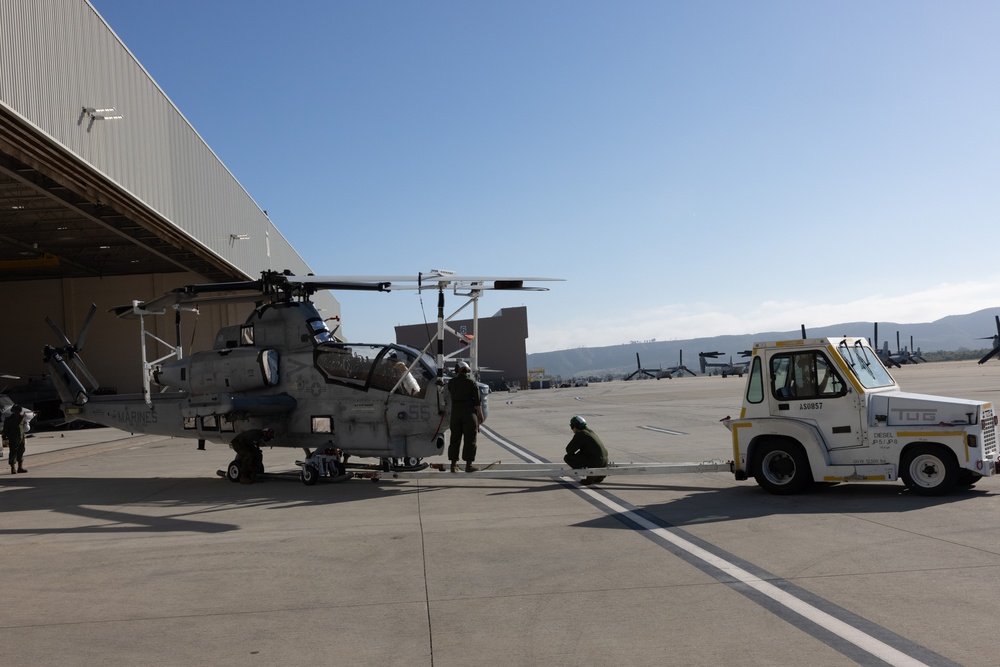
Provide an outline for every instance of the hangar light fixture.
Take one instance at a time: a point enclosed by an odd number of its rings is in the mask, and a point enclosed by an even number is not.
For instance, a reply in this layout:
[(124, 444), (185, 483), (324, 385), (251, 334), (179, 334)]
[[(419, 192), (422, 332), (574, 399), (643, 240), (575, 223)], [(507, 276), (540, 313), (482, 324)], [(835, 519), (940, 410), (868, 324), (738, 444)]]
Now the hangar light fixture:
[(115, 107), (105, 108), (83, 107), (83, 112), (89, 115), (92, 120), (118, 120), (123, 119), (124, 116), (116, 111)]

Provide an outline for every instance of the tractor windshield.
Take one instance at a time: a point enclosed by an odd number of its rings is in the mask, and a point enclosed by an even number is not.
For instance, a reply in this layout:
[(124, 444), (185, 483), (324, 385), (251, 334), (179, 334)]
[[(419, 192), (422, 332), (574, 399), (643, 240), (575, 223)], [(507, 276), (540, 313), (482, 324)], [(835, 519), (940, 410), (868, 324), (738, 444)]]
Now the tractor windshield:
[(853, 345), (849, 345), (847, 341), (842, 341), (838, 346), (838, 351), (850, 369), (862, 386), (868, 389), (895, 385), (894, 381), (873, 350), (858, 339)]

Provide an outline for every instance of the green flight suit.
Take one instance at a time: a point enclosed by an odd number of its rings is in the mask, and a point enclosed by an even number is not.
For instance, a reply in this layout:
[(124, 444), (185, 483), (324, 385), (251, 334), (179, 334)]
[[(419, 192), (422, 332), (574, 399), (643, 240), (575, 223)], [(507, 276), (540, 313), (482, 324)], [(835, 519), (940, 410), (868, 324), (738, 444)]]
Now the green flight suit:
[(462, 451), (462, 459), (470, 464), (475, 460), (477, 451), (477, 436), (479, 423), (477, 413), (481, 405), (481, 397), (478, 385), (467, 373), (460, 373), (448, 382), (447, 387), (451, 400), (451, 407), (450, 428), (451, 432), (448, 452), (449, 460), (453, 462), (459, 460), (459, 450), (464, 437), (464, 447)]

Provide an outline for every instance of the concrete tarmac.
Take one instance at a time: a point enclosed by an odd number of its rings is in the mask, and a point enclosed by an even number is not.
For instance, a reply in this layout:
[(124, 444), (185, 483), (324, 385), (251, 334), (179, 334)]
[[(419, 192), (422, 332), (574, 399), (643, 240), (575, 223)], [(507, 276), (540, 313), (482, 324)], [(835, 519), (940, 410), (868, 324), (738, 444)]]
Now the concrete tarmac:
[[(214, 475), (233, 458), (228, 446), (210, 443), (200, 452), (194, 440), (133, 435), (105, 428), (63, 433), (38, 433), (27, 441), (26, 474), (11, 475), (0, 465), (0, 563), (4, 584), (0, 598), (0, 665), (257, 665), (290, 664), (447, 666), (470, 665), (996, 665), (992, 571), (1000, 565), (1000, 479), (989, 478), (939, 499), (907, 493), (901, 483), (840, 484), (789, 497), (773, 496), (726, 473), (612, 477), (595, 488), (552, 479), (488, 479), (464, 473), (409, 480), (328, 482), (308, 487), (293, 479), (239, 486)], [(740, 413), (743, 378), (689, 377), (493, 395), (477, 461), (516, 461), (513, 445), (541, 460), (560, 461), (571, 435), (569, 417), (580, 413), (602, 437), (613, 461), (702, 461), (731, 459), (731, 438), (719, 419)], [(955, 362), (904, 367), (893, 373), (905, 390), (995, 401), (1000, 397), (1000, 363)], [(292, 472), (301, 449), (265, 450), (267, 470)]]

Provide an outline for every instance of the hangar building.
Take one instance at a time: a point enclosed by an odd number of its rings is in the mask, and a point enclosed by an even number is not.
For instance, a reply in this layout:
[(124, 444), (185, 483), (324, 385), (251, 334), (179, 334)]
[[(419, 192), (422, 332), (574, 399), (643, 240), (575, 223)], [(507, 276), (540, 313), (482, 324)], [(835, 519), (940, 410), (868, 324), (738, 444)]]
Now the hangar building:
[[(0, 280), (5, 307), (0, 333), (0, 373), (29, 377), (43, 374), (42, 346), (59, 342), (44, 321), (47, 315), (72, 339), (77, 337), (91, 302), (100, 308), (87, 335), (84, 357), (101, 384), (126, 393), (142, 387), (139, 327), (135, 321), (119, 320), (106, 312), (109, 308), (152, 298), (183, 284), (255, 279), (264, 270), (289, 270), (298, 275), (311, 270), (87, 0), (0, 2)], [(183, 342), (185, 347), (210, 348), (217, 328), (244, 321), (248, 306), (203, 308), (195, 328), (194, 314), (184, 314), (183, 331), (198, 335)], [(152, 333), (164, 340), (174, 341), (173, 317), (151, 319)], [(319, 293), (314, 300), (326, 317), (340, 316), (340, 305), (330, 293)]]
[[(529, 387), (529, 375), (527, 367), (526, 342), (528, 336), (527, 307), (503, 308), (492, 317), (479, 319), (478, 333), (479, 341), (479, 361), (481, 368), (480, 379), (496, 388), (501, 384), (519, 383), (522, 388)], [(397, 342), (422, 350), (429, 340), (436, 340), (436, 323), (396, 326), (395, 331)], [(473, 320), (451, 320), (448, 325), (461, 335), (473, 333)], [(456, 336), (446, 336), (444, 340), (444, 354), (448, 355), (459, 350), (462, 344)], [(468, 354), (460, 354), (456, 357), (468, 359)], [(432, 355), (437, 351), (435, 347), (430, 350)]]

